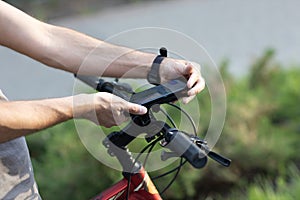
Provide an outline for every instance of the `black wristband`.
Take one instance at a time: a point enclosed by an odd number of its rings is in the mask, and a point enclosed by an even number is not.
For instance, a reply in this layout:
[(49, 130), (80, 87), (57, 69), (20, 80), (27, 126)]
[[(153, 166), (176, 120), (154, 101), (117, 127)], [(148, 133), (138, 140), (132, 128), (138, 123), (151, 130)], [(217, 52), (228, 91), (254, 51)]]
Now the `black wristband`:
[(164, 58), (167, 57), (167, 49), (162, 47), (160, 50), (160, 55), (157, 56), (154, 60), (151, 67), (150, 71), (147, 76), (147, 78), (148, 82), (152, 84), (157, 85), (161, 83), (160, 75), (159, 73), (160, 65)]

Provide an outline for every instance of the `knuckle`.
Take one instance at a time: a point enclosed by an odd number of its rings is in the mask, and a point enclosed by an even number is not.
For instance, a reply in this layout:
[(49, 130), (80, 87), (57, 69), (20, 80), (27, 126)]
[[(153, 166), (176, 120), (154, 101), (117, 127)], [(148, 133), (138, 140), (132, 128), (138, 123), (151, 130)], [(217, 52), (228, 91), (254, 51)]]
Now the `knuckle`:
[(132, 113), (132, 112), (135, 113), (139, 111), (139, 108), (134, 104), (129, 104), (129, 112)]

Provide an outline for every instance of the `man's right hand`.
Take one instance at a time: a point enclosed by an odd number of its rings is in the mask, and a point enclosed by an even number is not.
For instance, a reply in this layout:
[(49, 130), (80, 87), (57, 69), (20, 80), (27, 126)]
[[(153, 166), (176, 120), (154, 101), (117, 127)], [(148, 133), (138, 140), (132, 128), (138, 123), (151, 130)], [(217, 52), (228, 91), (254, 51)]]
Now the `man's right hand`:
[(134, 114), (141, 115), (147, 113), (147, 108), (143, 106), (126, 101), (123, 99), (112, 94), (104, 92), (100, 92), (95, 94), (83, 94), (74, 96), (73, 105), (73, 113), (75, 118), (82, 118), (87, 119), (95, 123), (95, 124), (104, 126), (108, 128), (117, 125), (119, 125), (128, 119), (129, 113)]

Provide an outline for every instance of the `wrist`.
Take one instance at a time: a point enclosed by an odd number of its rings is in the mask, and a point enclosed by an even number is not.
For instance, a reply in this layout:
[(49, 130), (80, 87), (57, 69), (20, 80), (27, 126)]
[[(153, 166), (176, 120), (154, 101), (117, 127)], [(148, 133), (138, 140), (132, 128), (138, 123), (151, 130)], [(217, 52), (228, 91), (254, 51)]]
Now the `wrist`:
[(147, 75), (151, 69), (152, 63), (156, 56), (155, 54), (138, 51), (133, 51), (126, 55), (126, 59), (124, 58), (122, 59), (122, 63), (120, 64), (121, 68), (118, 69), (116, 73), (120, 73), (117, 76), (125, 78), (147, 78)]
[(93, 104), (94, 95), (86, 94), (79, 94), (74, 96), (73, 95), (71, 102), (72, 100), (72, 117), (76, 119), (85, 119), (89, 118), (89, 114), (90, 116), (94, 109), (94, 102)]
[(160, 54), (156, 56), (152, 63), (150, 70), (147, 75), (147, 79), (149, 83), (156, 85), (160, 84), (161, 82), (161, 76), (160, 72), (161, 64), (163, 61), (167, 56), (167, 49), (163, 47), (161, 48), (160, 49)]
[[(144, 78), (146, 79), (148, 75), (151, 70), (151, 69), (153, 62), (157, 55), (151, 53), (139, 52), (139, 58), (144, 58), (142, 59), (141, 59), (137, 65), (138, 66), (139, 66), (135, 72), (140, 78)], [(140, 69), (142, 70), (139, 70)]]

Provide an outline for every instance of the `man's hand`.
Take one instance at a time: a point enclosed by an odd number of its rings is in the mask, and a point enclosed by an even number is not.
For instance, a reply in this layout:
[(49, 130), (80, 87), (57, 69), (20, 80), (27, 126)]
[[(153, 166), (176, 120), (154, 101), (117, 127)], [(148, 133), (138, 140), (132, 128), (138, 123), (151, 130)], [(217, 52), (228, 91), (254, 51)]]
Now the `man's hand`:
[(121, 98), (109, 93), (104, 92), (100, 92), (95, 94), (85, 94), (79, 95), (74, 97), (73, 108), (73, 112), (76, 118), (84, 118), (89, 120), (95, 123), (95, 124), (104, 126), (108, 128), (117, 125), (119, 125), (128, 119), (129, 113), (139, 115), (146, 114), (147, 110), (148, 109), (143, 106), (126, 101)]
[(160, 69), (161, 82), (165, 82), (168, 80), (183, 76), (188, 80), (187, 85), (189, 89), (188, 93), (188, 97), (186, 97), (182, 99), (185, 104), (189, 102), (200, 92), (205, 88), (205, 81), (200, 72), (200, 65), (196, 63), (182, 60), (178, 60), (170, 58), (165, 58), (161, 64)]

